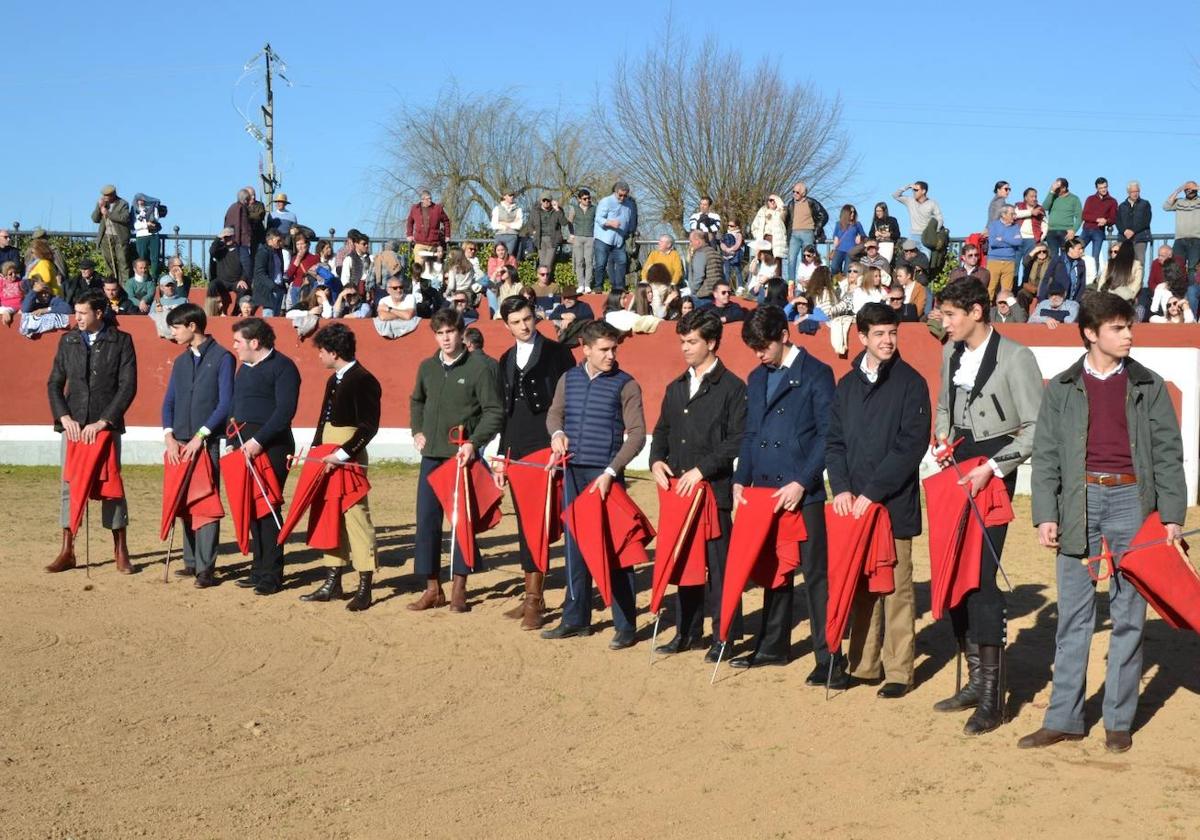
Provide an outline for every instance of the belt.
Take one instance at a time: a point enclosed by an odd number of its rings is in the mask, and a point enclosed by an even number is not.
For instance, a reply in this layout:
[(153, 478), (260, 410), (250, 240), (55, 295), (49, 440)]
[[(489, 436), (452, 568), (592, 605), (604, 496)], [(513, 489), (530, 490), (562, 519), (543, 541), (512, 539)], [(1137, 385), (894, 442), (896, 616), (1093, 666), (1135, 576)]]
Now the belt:
[(1085, 476), (1086, 483), (1103, 486), (1123, 486), (1137, 483), (1136, 475), (1131, 474), (1105, 473), (1093, 472), (1087, 472)]

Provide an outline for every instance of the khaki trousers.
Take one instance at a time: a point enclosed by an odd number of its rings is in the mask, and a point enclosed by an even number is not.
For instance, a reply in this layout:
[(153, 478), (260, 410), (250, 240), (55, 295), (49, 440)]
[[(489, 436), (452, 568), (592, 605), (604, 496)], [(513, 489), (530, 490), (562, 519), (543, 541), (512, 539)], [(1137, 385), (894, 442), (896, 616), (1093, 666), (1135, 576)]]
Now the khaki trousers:
[(893, 593), (882, 595), (869, 592), (864, 581), (856, 593), (852, 608), (848, 657), (850, 674), (861, 679), (876, 679), (880, 676), (881, 664), (885, 682), (912, 686), (915, 650), (915, 596), (913, 586), (912, 539), (895, 539), (897, 562), (894, 570), (895, 586)]
[[(344, 513), (342, 519), (337, 553), (327, 553), (322, 557), (326, 567), (342, 567), (351, 565), (356, 572), (375, 572), (377, 568), (375, 531), (370, 513), (368, 496)], [(343, 444), (351, 438), (355, 431), (354, 427), (326, 425), (322, 439), (324, 443)], [(365, 450), (356, 461), (364, 466), (369, 462)]]
[(1003, 294), (1012, 291), (1015, 281), (1015, 262), (1007, 260), (989, 260), (987, 267), (990, 273), (991, 281), (989, 288), (989, 294), (993, 301), (996, 297), (997, 287)]

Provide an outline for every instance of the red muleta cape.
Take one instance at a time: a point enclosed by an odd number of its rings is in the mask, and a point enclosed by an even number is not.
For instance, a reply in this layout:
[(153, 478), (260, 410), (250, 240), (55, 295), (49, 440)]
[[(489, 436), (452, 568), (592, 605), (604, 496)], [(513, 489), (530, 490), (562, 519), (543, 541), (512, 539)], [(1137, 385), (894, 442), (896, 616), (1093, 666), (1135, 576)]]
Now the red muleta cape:
[(1166, 542), (1166, 530), (1157, 511), (1149, 515), (1132, 541), (1133, 546), (1159, 541), (1158, 544), (1126, 552), (1117, 563), (1120, 574), (1133, 585), (1155, 611), (1174, 629), (1187, 629), (1200, 632), (1200, 577), (1186, 556), (1186, 543), (1179, 546)]
[(115, 441), (112, 431), (99, 431), (94, 442), (90, 444), (79, 441), (68, 441), (63, 473), (64, 479), (69, 482), (69, 498), (70, 530), (74, 536), (81, 525), (87, 499), (99, 500), (124, 498), (124, 489), (116, 454)]
[(224, 510), (214, 479), (213, 467), (207, 451), (203, 448), (189, 461), (181, 461), (172, 465), (164, 453), (164, 468), (162, 498), (162, 517), (160, 525), (160, 540), (166, 540), (176, 516), (187, 517), (191, 528), (196, 529), (223, 518)]
[(266, 452), (261, 452), (251, 461), (269, 497), (265, 500), (251, 473), (245, 453), (239, 448), (228, 453), (220, 458), (219, 467), (229, 505), (229, 510), (238, 548), (243, 555), (250, 554), (249, 529), (251, 521), (270, 515), (272, 508), (279, 514), (282, 500), (282, 492)]
[(323, 459), (340, 449), (340, 444), (329, 443), (313, 447), (308, 450), (292, 502), (277, 541), (282, 546), (307, 509), (309, 515), (306, 543), (313, 548), (331, 552), (340, 545), (341, 515), (368, 495), (370, 488), (365, 471), (355, 468), (355, 462), (348, 462), (348, 466), (335, 468), (326, 474)]
[(783, 584), (787, 574), (800, 564), (800, 543), (808, 537), (801, 511), (775, 510), (777, 488), (763, 487), (750, 487), (743, 490), (744, 504), (736, 506), (721, 601), (720, 638), (725, 640), (738, 603), (749, 579), (766, 588), (775, 588)]
[(871, 503), (860, 518), (837, 515), (830, 504), (825, 507), (828, 554), (828, 606), (825, 632), (830, 651), (840, 647), (850, 615), (855, 595), (865, 578), (868, 591), (885, 595), (894, 591), (894, 568), (897, 562), (893, 532), (887, 509), (879, 503)]
[(667, 489), (658, 488), (659, 510), (658, 533), (655, 551), (650, 610), (652, 614), (657, 614), (669, 582), (678, 586), (691, 586), (704, 585), (707, 573), (706, 554), (706, 541), (720, 537), (720, 526), (715, 499), (708, 482), (700, 482), (689, 496), (681, 497), (675, 492), (679, 480), (672, 478)]
[(459, 553), (468, 568), (473, 569), (475, 554), (475, 535), (497, 527), (503, 514), (501, 510), (502, 492), (495, 486), (490, 472), (481, 461), (475, 460), (467, 467), (459, 469), (454, 458), (450, 458), (428, 474), (427, 480), (442, 506), (447, 522), (453, 522), (452, 516), (454, 500), (455, 475), (459, 472), (458, 521), (455, 535)]
[[(548, 570), (549, 546), (562, 537), (563, 472), (559, 470), (550, 472), (527, 465), (508, 463), (506, 467), (507, 480), (512, 489), (514, 503), (519, 515), (519, 524), (535, 565), (544, 575)], [(546, 465), (555, 457), (551, 448), (546, 448), (525, 456), (521, 460), (532, 463)]]
[(566, 507), (563, 518), (593, 578), (606, 606), (611, 606), (611, 566), (629, 567), (650, 561), (645, 547), (655, 536), (655, 531), (649, 520), (628, 494), (624, 486), (615, 482), (610, 487), (607, 498), (602, 499), (599, 492), (592, 492), (593, 482)]
[[(941, 619), (948, 610), (958, 605), (967, 594), (980, 586), (980, 569), (983, 546), (983, 534), (969, 506), (969, 496), (965, 487), (958, 484), (959, 478), (952, 468), (946, 468), (923, 480), (928, 510), (932, 614), (935, 619)], [(1015, 518), (1003, 480), (994, 476), (974, 499), (984, 521), (988, 527), (1006, 524)], [(958, 462), (963, 475), (988, 460), (981, 456)]]

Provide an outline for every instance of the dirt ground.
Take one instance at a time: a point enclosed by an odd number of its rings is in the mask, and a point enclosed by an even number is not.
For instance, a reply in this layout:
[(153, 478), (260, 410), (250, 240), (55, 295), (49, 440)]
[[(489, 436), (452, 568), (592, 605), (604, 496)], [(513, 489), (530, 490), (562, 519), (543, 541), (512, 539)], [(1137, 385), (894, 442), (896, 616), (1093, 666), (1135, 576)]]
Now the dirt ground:
[[(320, 575), (315, 554), (293, 539), (285, 592), (264, 599), (231, 584), (248, 566), (229, 541), (222, 548), (223, 585), (207, 591), (160, 578), (164, 548), (155, 539), (160, 481), (154, 469), (127, 470), (137, 576), (119, 576), (94, 511), (91, 581), (81, 569), (52, 577), (41, 570), (57, 550), (55, 469), (0, 469), (0, 503), (12, 522), (0, 552), (5, 582), (0, 627), (0, 835), (7, 838), (244, 837), (815, 837), (1086, 836), (1098, 833), (1180, 838), (1200, 836), (1200, 763), (1193, 743), (1200, 727), (1199, 639), (1152, 619), (1146, 633), (1146, 667), (1133, 751), (1119, 757), (1105, 753), (1099, 713), (1107, 633), (1097, 634), (1089, 674), (1089, 737), (1033, 754), (1015, 749), (1016, 738), (1039, 726), (1048, 697), (1055, 617), (1052, 557), (1037, 547), (1023, 499), (1004, 555), (1017, 592), (1010, 598), (1011, 724), (975, 740), (960, 735), (964, 716), (936, 714), (929, 707), (955, 684), (951, 633), (928, 615), (928, 558), (923, 540), (915, 548), (919, 605), (916, 690), (901, 701), (878, 700), (873, 687), (859, 686), (830, 699), (802, 682), (811, 665), (807, 617), (799, 614), (791, 667), (738, 673), (723, 666), (715, 686), (699, 651), (648, 663), (651, 619), (643, 613), (637, 647), (610, 653), (608, 615), (592, 638), (547, 642), (502, 616), (520, 587), (510, 517), (482, 540), (489, 568), (471, 579), (469, 615), (404, 610), (421, 585), (411, 574), (413, 473), (396, 467), (378, 471), (371, 499), (383, 563), (375, 606), (365, 614), (296, 600)], [(762, 595), (752, 590), (744, 600), (754, 627)], [(653, 486), (637, 481), (633, 495), (649, 506)], [(559, 606), (562, 582), (555, 574), (548, 601)], [(639, 577), (643, 610), (648, 600), (648, 572)]]

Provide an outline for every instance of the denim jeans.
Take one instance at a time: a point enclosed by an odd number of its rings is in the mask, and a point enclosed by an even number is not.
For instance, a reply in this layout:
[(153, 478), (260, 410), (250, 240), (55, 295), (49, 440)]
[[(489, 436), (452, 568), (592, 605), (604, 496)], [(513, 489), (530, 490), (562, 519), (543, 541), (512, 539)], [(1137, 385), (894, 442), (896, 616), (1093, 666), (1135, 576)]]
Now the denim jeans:
[(850, 262), (849, 251), (835, 250), (831, 257), (830, 266), (830, 271), (832, 275), (837, 275), (845, 272)]
[(237, 246), (238, 255), (243, 271), (243, 276), (248, 279), (253, 278), (253, 266), (251, 256), (251, 250), (249, 246)]
[(597, 238), (594, 241), (594, 277), (593, 290), (602, 290), (607, 275), (611, 280), (612, 290), (620, 290), (625, 288), (625, 275), (627, 263), (627, 256), (623, 245), (610, 245)]
[(1016, 260), (1017, 286), (1019, 287), (1024, 281), (1024, 259), (1037, 243), (1034, 239), (1021, 238), (1021, 244), (1016, 255)]
[(1098, 277), (1100, 273), (1100, 258), (1106, 238), (1104, 229), (1098, 228), (1084, 228), (1081, 233), (1080, 237), (1084, 244), (1085, 250), (1090, 246)]
[(1067, 231), (1063, 230), (1050, 230), (1046, 233), (1044, 241), (1048, 248), (1049, 252), (1049, 257), (1052, 261), (1055, 256), (1059, 253), (1066, 240)]
[(1189, 237), (1176, 239), (1173, 246), (1173, 256), (1185, 261), (1187, 277), (1193, 278), (1198, 264), (1200, 264), (1200, 238), (1193, 238)]
[(787, 263), (785, 269), (787, 273), (784, 279), (792, 283), (796, 278), (796, 270), (802, 259), (802, 254), (804, 247), (815, 244), (815, 231), (793, 230), (789, 236)]

